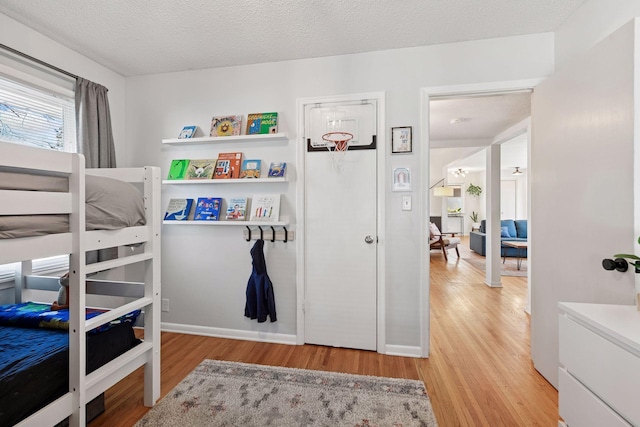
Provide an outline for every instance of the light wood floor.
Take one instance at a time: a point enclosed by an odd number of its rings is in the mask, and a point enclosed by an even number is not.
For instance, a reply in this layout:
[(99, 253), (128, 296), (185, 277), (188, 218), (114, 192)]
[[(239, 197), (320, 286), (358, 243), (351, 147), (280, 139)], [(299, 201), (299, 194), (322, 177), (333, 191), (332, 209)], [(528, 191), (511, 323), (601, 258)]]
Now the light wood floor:
[[(271, 344), (170, 333), (162, 333), (162, 377), (161, 396), (165, 395), (205, 358), (299, 368), (343, 372), (359, 374), (424, 380), (439, 426), (556, 426), (558, 418), (557, 391), (534, 369), (530, 359), (529, 318), (524, 311), (526, 300), (526, 277), (503, 277), (503, 288), (490, 288), (483, 284), (483, 273), (455, 256), (455, 250), (446, 264), (441, 253), (431, 252), (431, 354), (428, 360), (381, 355), (373, 352), (305, 345), (297, 346)], [(131, 426), (149, 410), (142, 405), (142, 371), (138, 370), (106, 392), (106, 411), (91, 423), (90, 427)], [(478, 256), (469, 252), (466, 240), (461, 247), (461, 257)]]

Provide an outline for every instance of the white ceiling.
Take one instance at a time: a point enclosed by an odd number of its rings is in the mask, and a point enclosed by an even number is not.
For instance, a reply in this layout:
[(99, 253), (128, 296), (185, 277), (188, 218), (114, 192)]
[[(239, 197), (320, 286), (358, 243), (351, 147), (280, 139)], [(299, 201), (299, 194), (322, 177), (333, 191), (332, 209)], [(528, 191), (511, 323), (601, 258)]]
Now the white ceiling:
[(501, 94), (494, 95), (436, 99), (430, 101), (430, 148), (472, 147), (487, 146), (493, 141), (495, 136), (530, 116), (530, 92)]
[[(526, 173), (527, 169), (527, 146), (528, 142), (526, 134), (521, 134), (506, 142), (501, 144), (501, 167), (502, 173), (507, 175), (512, 173), (515, 169), (515, 167), (519, 167), (522, 172)], [(450, 173), (449, 178), (454, 176), (450, 174), (455, 170), (460, 169), (470, 172), (486, 171), (486, 163), (484, 150), (478, 150), (477, 152), (464, 158), (459, 159), (450, 163), (447, 167), (448, 172)]]
[[(485, 170), (485, 158), (484, 151), (480, 147), (485, 147), (489, 145), (494, 141), (496, 136), (530, 116), (530, 110), (531, 95), (527, 92), (521, 93), (499, 94), (492, 95), (438, 99), (430, 101), (430, 147), (437, 149), (468, 147), (479, 147), (476, 154), (454, 161), (448, 165), (449, 173), (459, 168), (471, 172)], [(513, 171), (517, 165), (522, 171), (526, 171), (527, 161), (527, 140), (526, 135), (520, 135), (501, 144), (501, 165), (504, 173)]]
[(356, 53), (554, 31), (579, 7), (583, 0), (279, 0), (194, 0), (186, 1), (164, 0), (144, 1), (120, 0), (98, 1), (76, 0), (1, 0), (0, 12), (124, 76), (130, 76)]

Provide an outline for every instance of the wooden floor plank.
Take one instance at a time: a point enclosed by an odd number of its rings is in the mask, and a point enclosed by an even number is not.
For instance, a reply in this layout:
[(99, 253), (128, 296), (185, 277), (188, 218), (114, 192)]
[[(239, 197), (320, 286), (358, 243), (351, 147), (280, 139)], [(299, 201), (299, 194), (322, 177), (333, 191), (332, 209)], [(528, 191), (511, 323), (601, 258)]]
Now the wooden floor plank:
[[(466, 238), (460, 248), (462, 259), (458, 259), (452, 250), (447, 263), (441, 253), (431, 252), (431, 318), (430, 357), (426, 359), (382, 355), (374, 352), (311, 345), (297, 346), (263, 343), (162, 332), (162, 373), (161, 396), (165, 395), (205, 358), (270, 365), (422, 380), (425, 384), (440, 426), (556, 426), (558, 418), (557, 392), (534, 368), (530, 358), (529, 318), (525, 311), (527, 288), (526, 277), (502, 277), (503, 288), (490, 288), (484, 284), (484, 272), (463, 260), (477, 255), (469, 251)], [(150, 409), (143, 406), (142, 370), (140, 369), (106, 392), (106, 411), (91, 423), (90, 427), (131, 426)]]

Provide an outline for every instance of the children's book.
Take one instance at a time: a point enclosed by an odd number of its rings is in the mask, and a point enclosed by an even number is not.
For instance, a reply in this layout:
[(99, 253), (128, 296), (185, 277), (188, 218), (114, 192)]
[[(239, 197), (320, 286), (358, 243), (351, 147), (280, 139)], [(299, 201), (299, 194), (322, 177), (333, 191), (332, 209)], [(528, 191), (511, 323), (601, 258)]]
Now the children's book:
[(190, 160), (186, 159), (178, 159), (176, 160), (172, 160), (169, 171), (168, 178), (170, 180), (180, 180), (185, 179), (187, 172), (189, 166)]
[(216, 159), (194, 159), (196, 160), (191, 160), (187, 169), (186, 179), (212, 179), (214, 170), (216, 163)]
[(277, 163), (275, 162), (270, 164), (269, 172), (268, 173), (268, 177), (284, 177), (286, 172), (286, 162), (281, 163)]
[(232, 153), (220, 153), (217, 160), (215, 170), (213, 177), (215, 179), (227, 179), (231, 178), (235, 179), (239, 178), (242, 164), (242, 153), (238, 152)]
[(240, 178), (260, 178), (261, 172), (261, 160), (257, 159), (248, 159), (243, 161), (240, 176)]
[(222, 198), (198, 198), (195, 210), (194, 216), (194, 220), (218, 221), (220, 217), (220, 213), (222, 204)]
[(194, 137), (197, 130), (197, 126), (185, 126), (180, 133), (178, 137), (180, 139), (187, 139), (192, 138)]
[(260, 195), (254, 195), (251, 202), (251, 208), (250, 221), (257, 221), (274, 222), (279, 220), (280, 198), (280, 194), (264, 194)]
[(193, 203), (193, 199), (170, 199), (165, 215), (164, 220), (187, 220)]
[(212, 118), (210, 136), (224, 136), (239, 135), (241, 134), (242, 116), (240, 115), (231, 115), (229, 116), (220, 116)]
[(238, 197), (234, 198), (230, 198), (228, 201), (228, 204), (226, 212), (226, 220), (234, 220), (243, 221), (246, 219), (247, 199), (246, 197)]
[(255, 134), (270, 134), (278, 132), (278, 113), (273, 112), (271, 113), (259, 113), (249, 114), (247, 117), (246, 135)]

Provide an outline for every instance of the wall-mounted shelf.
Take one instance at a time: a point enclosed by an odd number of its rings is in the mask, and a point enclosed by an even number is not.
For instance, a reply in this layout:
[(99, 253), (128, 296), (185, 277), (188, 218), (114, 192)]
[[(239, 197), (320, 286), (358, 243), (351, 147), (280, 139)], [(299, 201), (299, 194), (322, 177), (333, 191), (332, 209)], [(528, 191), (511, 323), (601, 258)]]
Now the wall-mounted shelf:
[(219, 184), (234, 184), (265, 183), (278, 183), (287, 182), (286, 177), (275, 177), (273, 178), (254, 178), (232, 179), (206, 179), (198, 180), (200, 179), (182, 180), (163, 180), (161, 184), (176, 185), (196, 185)]
[(288, 140), (286, 133), (276, 133), (274, 134), (239, 135), (219, 137), (198, 137), (186, 139), (163, 139), (161, 143), (175, 146), (180, 145), (198, 145), (214, 143), (235, 142), (262, 141), (281, 141)]
[(274, 221), (270, 222), (250, 221), (200, 221), (191, 220), (183, 221), (169, 220), (171, 221), (163, 221), (163, 224), (172, 225), (187, 225), (210, 226), (231, 226), (266, 227), (273, 226), (284, 227), (288, 226), (288, 221)]

